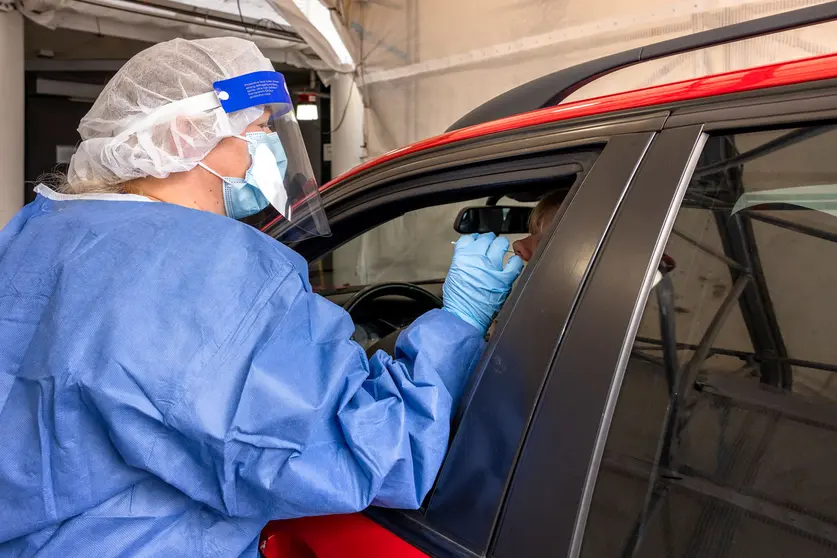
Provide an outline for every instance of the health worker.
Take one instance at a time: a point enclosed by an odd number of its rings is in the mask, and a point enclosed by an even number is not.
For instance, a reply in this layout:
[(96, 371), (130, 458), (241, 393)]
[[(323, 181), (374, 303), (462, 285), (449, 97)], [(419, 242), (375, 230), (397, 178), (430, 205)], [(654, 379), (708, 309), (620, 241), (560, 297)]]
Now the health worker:
[(71, 161), (66, 183), (55, 189), (39, 186), (36, 200), (22, 209), (0, 233), (0, 550), (2, 556), (256, 557), (259, 533), (268, 520), (360, 511), (370, 505), (417, 509), (431, 487), (447, 449), (452, 414), (484, 346), (483, 336), (523, 265), (518, 258), (502, 266), (509, 241), (489, 235), (464, 237), (458, 242), (443, 290), (444, 308), (424, 314), (400, 335), (394, 359), (380, 351), (370, 359), (351, 338), (355, 328), (346, 311), (310, 291), (306, 260), (281, 243), (239, 220), (272, 205), (303, 237), (330, 233), (284, 80), (253, 43), (236, 37), (162, 42), (136, 55), (113, 77), (79, 126), (82, 141)]

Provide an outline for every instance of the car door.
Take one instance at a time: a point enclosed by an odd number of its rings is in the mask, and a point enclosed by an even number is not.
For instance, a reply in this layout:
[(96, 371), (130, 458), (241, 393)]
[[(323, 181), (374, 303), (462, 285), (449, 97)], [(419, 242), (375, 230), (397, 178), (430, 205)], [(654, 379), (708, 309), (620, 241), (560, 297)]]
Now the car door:
[(362, 226), (343, 221), (363, 222), (365, 229), (375, 225), (368, 218), (396, 214), (423, 202), (431, 193), (434, 198), (496, 183), (506, 184), (517, 179), (515, 173), (546, 172), (536, 161), (551, 151), (564, 156), (553, 164), (566, 164), (566, 157), (596, 149), (600, 152), (584, 179), (573, 188), (498, 319), (497, 328), (473, 377), (470, 388), (457, 417), (451, 447), (435, 487), (419, 511), (368, 509), (366, 516), (399, 539), (431, 556), (485, 556), (496, 528), (498, 515), (515, 468), (522, 443), (567, 324), (617, 208), (656, 132), (665, 120), (666, 113), (651, 112), (644, 115), (564, 124), (560, 130), (537, 130), (536, 135), (550, 134), (550, 141), (541, 144), (536, 153), (516, 149), (533, 141), (533, 137), (519, 134), (504, 145), (493, 138), (494, 160), (476, 167), (480, 176), (462, 176), (462, 172), (476, 172), (473, 166), (460, 165), (430, 178), (425, 174), (377, 187), (370, 178), (366, 197), (363, 189), (354, 190), (363, 202), (357, 204), (347, 195), (327, 206), (335, 235), (333, 239), (314, 239), (300, 250), (312, 259), (329, 252), (325, 242), (343, 243)]
[(472, 391), (464, 405), (455, 435), (435, 488), (422, 511), (413, 513), (373, 510), (369, 514), (407, 540), (431, 551), (432, 555), (482, 555), (486, 551), (523, 438), (549, 368), (591, 262), (595, 256), (618, 201), (648, 146), (653, 133), (642, 132), (611, 137), (589, 174), (565, 204), (540, 252), (524, 272), (517, 290), (498, 320), (498, 326), (474, 375)]
[[(635, 310), (637, 295), (647, 276), (653, 276), (654, 267), (648, 262), (656, 259), (652, 253), (678, 190), (682, 190), (704, 137), (701, 126), (689, 126), (656, 134), (640, 167), (619, 205), (616, 220), (607, 235), (601, 255), (596, 259), (566, 332), (560, 349), (552, 362), (543, 393), (519, 460), (490, 556), (564, 556), (571, 553), (577, 524), (584, 506), (590, 471), (596, 469), (595, 456), (599, 430), (608, 426), (605, 417), (615, 369), (621, 366), (624, 340)], [(639, 185), (653, 182), (653, 195)]]
[(568, 329), (525, 444), (490, 555), (612, 557), (833, 556), (837, 547), (837, 489), (832, 472), (837, 446), (837, 398), (831, 388), (837, 360), (832, 339), (835, 328), (837, 268), (835, 200), (837, 134), (833, 124), (837, 106), (833, 83), (826, 82), (699, 104), (675, 111), (655, 140), (621, 206)]

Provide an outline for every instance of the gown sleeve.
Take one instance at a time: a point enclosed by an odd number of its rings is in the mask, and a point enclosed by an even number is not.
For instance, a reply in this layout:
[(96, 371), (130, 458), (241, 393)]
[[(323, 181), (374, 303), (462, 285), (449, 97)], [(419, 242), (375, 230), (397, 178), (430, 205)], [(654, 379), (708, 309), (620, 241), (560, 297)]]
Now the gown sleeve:
[[(344, 309), (313, 293), (294, 270), (268, 287), (261, 306), (249, 312), (201, 373), (183, 379), (185, 396), (164, 416), (136, 432), (112, 436), (121, 454), (129, 461), (159, 477), (189, 496), (230, 516), (275, 519), (359, 511), (370, 505), (417, 509), (432, 486), (448, 447), (451, 419), (465, 385), (485, 346), (478, 330), (444, 310), (434, 310), (420, 317), (398, 337), (394, 358), (380, 351), (369, 360), (360, 346), (350, 339), (355, 327)], [(119, 429), (118, 416), (105, 417), (112, 431)], [(97, 405), (105, 414), (112, 405)]]

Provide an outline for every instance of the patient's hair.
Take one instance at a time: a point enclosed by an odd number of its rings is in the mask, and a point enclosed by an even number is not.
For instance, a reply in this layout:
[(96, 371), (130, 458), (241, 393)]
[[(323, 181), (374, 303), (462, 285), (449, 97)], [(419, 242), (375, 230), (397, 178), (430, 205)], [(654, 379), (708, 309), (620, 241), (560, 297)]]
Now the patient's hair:
[(551, 219), (564, 200), (567, 194), (567, 190), (557, 190), (548, 194), (538, 202), (531, 212), (529, 220), (529, 234), (536, 234), (542, 231), (544, 227), (549, 225), (547, 218)]

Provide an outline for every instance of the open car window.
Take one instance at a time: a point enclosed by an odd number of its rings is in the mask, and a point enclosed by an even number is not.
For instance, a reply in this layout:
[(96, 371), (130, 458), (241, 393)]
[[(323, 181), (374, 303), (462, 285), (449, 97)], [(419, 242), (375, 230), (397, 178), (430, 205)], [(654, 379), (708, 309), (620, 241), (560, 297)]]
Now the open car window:
[(837, 130), (825, 127), (716, 136), (709, 138), (665, 248), (664, 277), (651, 291), (623, 380), (597, 480), (582, 548), (582, 557), (695, 557), (700, 556), (821, 557), (837, 555), (837, 478), (833, 473), (837, 450), (837, 218), (822, 197), (812, 206), (809, 186), (837, 184)]
[[(461, 236), (453, 228), (457, 216), (464, 207), (486, 205), (487, 198), (473, 200), (421, 208), (384, 223), (366, 232), (309, 265), (309, 278), (315, 292), (327, 293), (342, 290), (357, 290), (365, 286), (388, 282), (405, 282), (419, 284), (443, 282), (451, 262), (453, 251), (452, 243)], [(534, 206), (534, 203), (522, 203), (503, 197), (502, 205), (521, 205)], [(507, 235), (511, 242), (526, 235)]]

